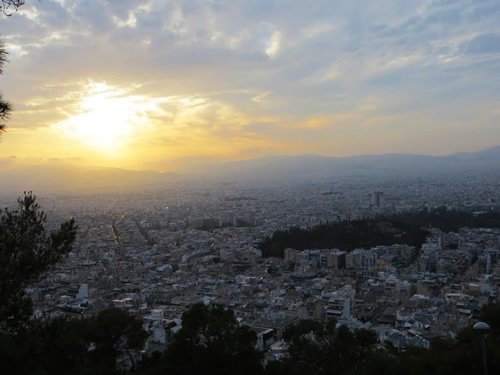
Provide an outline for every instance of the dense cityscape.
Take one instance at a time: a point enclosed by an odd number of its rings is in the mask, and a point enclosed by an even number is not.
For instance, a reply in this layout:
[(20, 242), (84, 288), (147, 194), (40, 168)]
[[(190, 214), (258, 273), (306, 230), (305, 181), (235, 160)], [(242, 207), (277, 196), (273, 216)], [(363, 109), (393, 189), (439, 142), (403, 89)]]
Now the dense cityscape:
[(275, 231), (295, 227), (306, 229), (322, 223), (353, 221), (439, 207), (470, 212), (476, 215), (500, 211), (500, 180), (494, 178), (445, 180), (408, 179), (376, 181), (355, 177), (324, 184), (293, 185), (281, 188), (253, 189), (222, 185), (198, 190), (182, 189), (153, 193), (113, 195), (40, 197), (40, 202), (50, 218), (49, 227), (73, 216), (78, 224), (78, 233), (72, 252), (28, 291), (35, 304), (36, 318), (88, 315), (115, 307), (140, 317), (149, 335), (142, 354), (165, 349), (173, 335), (182, 325), (181, 314), (194, 303), (220, 304), (233, 310), (240, 324), (250, 327), (258, 337), (258, 349), (265, 352), (269, 362), (286, 356), (287, 344), (282, 340), (285, 329), (301, 320), (310, 319), (321, 321), (332, 318), (352, 329), (364, 328), (375, 331), (380, 342), (390, 342), (398, 351), (413, 347), (429, 348), (432, 337), (455, 337), (459, 331), (474, 322), (483, 306), (497, 300), (500, 277), (500, 228), (464, 228), (448, 233), (435, 228), (427, 228), (427, 238), (420, 248), (399, 244), (347, 251), (336, 249), (285, 249), (283, 258), (263, 257), (260, 244)]

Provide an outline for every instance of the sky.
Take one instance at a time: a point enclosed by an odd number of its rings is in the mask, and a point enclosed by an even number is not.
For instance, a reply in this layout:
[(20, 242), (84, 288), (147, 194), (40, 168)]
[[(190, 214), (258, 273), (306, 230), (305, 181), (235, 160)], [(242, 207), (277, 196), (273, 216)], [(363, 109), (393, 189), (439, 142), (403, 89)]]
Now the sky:
[(162, 171), (178, 170), (196, 160), (241, 160), (276, 155), (317, 154), (335, 156), (392, 153), (415, 153), (437, 155), (478, 150), (500, 144), (500, 1), (452, 0), (362, 0), (245, 0), (148, 0), (28, 0), (26, 5), (9, 17), (0, 15), (0, 34), (10, 55), (0, 80), (1, 93), (15, 108), (0, 141), (0, 169), (28, 163), (54, 162)]

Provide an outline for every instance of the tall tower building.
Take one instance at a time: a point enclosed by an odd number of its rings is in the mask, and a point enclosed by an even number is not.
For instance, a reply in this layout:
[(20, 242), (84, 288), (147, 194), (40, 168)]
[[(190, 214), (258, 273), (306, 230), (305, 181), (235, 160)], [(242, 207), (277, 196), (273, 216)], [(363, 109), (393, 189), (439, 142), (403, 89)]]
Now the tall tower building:
[(384, 205), (384, 193), (382, 192), (375, 192), (371, 194), (371, 204), (376, 207), (380, 207)]

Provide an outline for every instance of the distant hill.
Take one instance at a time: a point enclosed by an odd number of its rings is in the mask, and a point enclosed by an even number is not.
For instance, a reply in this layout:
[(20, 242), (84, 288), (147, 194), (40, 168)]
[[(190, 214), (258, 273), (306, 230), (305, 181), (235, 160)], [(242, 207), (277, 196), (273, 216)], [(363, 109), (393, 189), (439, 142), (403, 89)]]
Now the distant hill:
[(500, 146), (477, 152), (463, 153), (445, 156), (436, 156), (404, 154), (365, 155), (339, 158), (316, 155), (286, 156), (275, 156), (255, 159), (221, 163), (201, 163), (197, 166), (193, 164), (189, 172), (193, 174), (231, 181), (249, 182), (258, 180), (270, 182), (277, 181), (305, 181), (344, 176), (391, 176), (454, 173), (500, 173)]
[(202, 159), (190, 158), (188, 165), (179, 164), (181, 173), (163, 173), (152, 171), (136, 171), (114, 168), (82, 167), (62, 162), (48, 162), (35, 165), (20, 165), (10, 159), (0, 160), (0, 193), (18, 193), (24, 190), (32, 190), (40, 193), (81, 192), (108, 192), (157, 189), (167, 188), (181, 184), (237, 183), (248, 185), (295, 183), (326, 180), (337, 177), (354, 176), (381, 177), (439, 175), (447, 173), (460, 174), (472, 174), (483, 173), (496, 174), (500, 173), (500, 146), (476, 152), (462, 153), (440, 157), (424, 155), (400, 154), (366, 155), (339, 158), (316, 155), (284, 156), (274, 156), (256, 159), (226, 162), (209, 161)]

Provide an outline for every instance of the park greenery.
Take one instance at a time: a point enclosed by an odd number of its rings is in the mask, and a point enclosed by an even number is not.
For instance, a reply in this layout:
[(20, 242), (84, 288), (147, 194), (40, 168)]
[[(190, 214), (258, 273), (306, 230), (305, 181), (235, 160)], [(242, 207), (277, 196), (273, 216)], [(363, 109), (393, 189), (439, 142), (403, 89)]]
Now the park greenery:
[(272, 236), (263, 240), (259, 245), (264, 257), (276, 257), (283, 258), (285, 248), (293, 248), (298, 250), (313, 249), (330, 249), (334, 248), (346, 251), (350, 251), (357, 248), (370, 248), (381, 245), (406, 244), (420, 248), (428, 234), (427, 229), (432, 227), (440, 229), (445, 232), (455, 231), (464, 227), (480, 227), (485, 228), (500, 227), (500, 214), (492, 212), (484, 213), (475, 213), (453, 210), (449, 210), (444, 207), (432, 209), (369, 219), (335, 222), (328, 222), (309, 228), (293, 227), (289, 229), (275, 231)]

